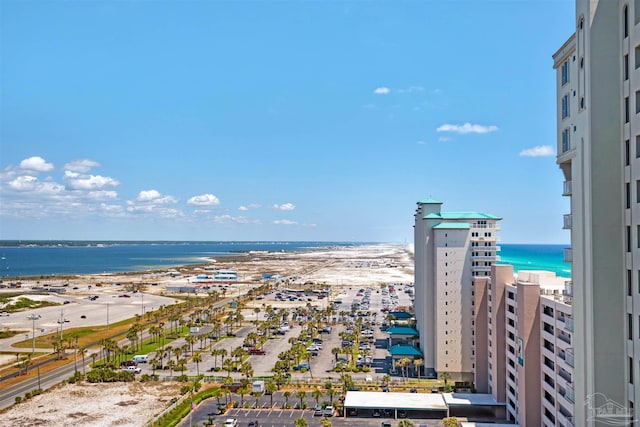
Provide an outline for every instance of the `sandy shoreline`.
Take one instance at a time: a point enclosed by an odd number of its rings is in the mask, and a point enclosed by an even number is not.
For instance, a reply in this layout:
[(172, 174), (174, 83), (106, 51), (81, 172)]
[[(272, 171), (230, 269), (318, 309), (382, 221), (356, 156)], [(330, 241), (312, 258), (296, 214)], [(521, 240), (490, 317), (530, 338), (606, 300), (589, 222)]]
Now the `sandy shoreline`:
[[(264, 274), (279, 275), (289, 280), (284, 283), (289, 287), (333, 288), (375, 286), (387, 283), (404, 283), (413, 282), (413, 253), (407, 245), (381, 244), (323, 249), (301, 252), (253, 253), (231, 259), (220, 258), (211, 263), (170, 268), (178, 272), (180, 276), (172, 277), (162, 272), (148, 272), (73, 276), (60, 280), (57, 284), (68, 283), (69, 294), (86, 292), (88, 284), (92, 284), (91, 293), (98, 294), (118, 291), (130, 284), (146, 284), (146, 293), (167, 294), (167, 287), (189, 283), (193, 277), (203, 272), (206, 266), (213, 266), (217, 269), (231, 269), (237, 271), (242, 283), (228, 286), (229, 293), (238, 288), (258, 285)], [(0, 423), (4, 425), (26, 425), (53, 426), (69, 423), (79, 426), (130, 426), (143, 425), (166, 407), (171, 397), (178, 396), (180, 384), (123, 383), (119, 384), (94, 384), (66, 385), (15, 406), (0, 415)], [(39, 280), (21, 280), (25, 289), (41, 281)], [(73, 397), (61, 399), (60, 396)]]

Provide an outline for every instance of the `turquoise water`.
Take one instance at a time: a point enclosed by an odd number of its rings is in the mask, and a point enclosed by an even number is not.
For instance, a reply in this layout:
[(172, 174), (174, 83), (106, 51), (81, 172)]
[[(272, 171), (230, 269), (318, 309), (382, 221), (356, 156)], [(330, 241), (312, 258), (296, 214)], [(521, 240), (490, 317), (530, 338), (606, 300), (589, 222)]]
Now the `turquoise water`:
[(555, 272), (557, 276), (571, 278), (571, 263), (564, 263), (564, 248), (571, 246), (569, 245), (527, 244), (501, 244), (501, 252), (499, 253), (501, 260), (498, 264), (510, 264), (514, 266), (514, 271), (523, 270), (543, 270)]

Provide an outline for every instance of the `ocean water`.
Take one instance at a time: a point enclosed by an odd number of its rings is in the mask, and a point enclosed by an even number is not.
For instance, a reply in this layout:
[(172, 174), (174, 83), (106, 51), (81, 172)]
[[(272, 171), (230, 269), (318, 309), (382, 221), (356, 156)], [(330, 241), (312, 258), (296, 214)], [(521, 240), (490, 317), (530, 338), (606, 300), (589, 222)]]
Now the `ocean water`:
[[(68, 242), (30, 242), (0, 241), (0, 277), (35, 276), (77, 274), (92, 274), (122, 272), (131, 272), (201, 263), (207, 258), (218, 258), (228, 256), (234, 256), (251, 251), (300, 251), (339, 246), (352, 246), (372, 243), (334, 242)], [(570, 265), (563, 262), (563, 249), (568, 245), (514, 244), (501, 244), (500, 263), (512, 264), (515, 271), (527, 269), (554, 271), (558, 276), (570, 277)]]
[(350, 246), (365, 243), (335, 242), (108, 242), (34, 241), (28, 242), (0, 241), (0, 277), (37, 276), (79, 274), (93, 274), (123, 272), (132, 272), (202, 263), (208, 258), (215, 258), (237, 256), (250, 251), (302, 251), (337, 246)]
[(571, 246), (569, 245), (543, 244), (500, 244), (501, 248), (499, 264), (510, 264), (514, 266), (514, 271), (523, 270), (543, 270), (555, 272), (557, 276), (571, 278), (571, 263), (564, 263), (564, 248)]

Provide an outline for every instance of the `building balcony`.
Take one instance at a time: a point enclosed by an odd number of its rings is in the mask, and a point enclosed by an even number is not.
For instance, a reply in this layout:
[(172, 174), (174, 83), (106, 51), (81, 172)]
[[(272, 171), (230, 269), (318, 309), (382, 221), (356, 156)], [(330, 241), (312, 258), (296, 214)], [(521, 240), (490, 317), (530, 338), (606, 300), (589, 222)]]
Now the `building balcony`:
[(564, 351), (565, 357), (564, 359), (567, 364), (573, 368), (574, 366), (574, 358), (573, 349), (571, 348), (569, 348)]
[(563, 333), (559, 333), (557, 336), (558, 340), (562, 341), (568, 344), (571, 344), (571, 338), (567, 335)]
[(565, 181), (563, 185), (563, 191), (562, 195), (565, 196), (571, 196), (572, 194), (572, 181)]
[(564, 255), (564, 262), (567, 263), (572, 263), (573, 259), (572, 254), (572, 248), (565, 248), (563, 249)]
[(473, 271), (491, 271), (491, 266), (473, 266), (471, 267)]
[(470, 226), (471, 229), (490, 230), (500, 231), (501, 228), (499, 224), (495, 223), (492, 223), (482, 224), (475, 222), (477, 223), (471, 223)]
[(563, 229), (571, 229), (572, 227), (572, 214), (567, 214), (563, 215)]
[[(501, 251), (501, 247), (492, 245), (493, 246), (473, 246), (472, 245), (471, 250), (476, 251), (497, 251), (495, 252)], [(474, 240), (479, 238), (473, 237), (472, 236), (471, 240)]]
[(570, 332), (574, 332), (574, 322), (573, 318), (569, 317), (566, 317), (565, 322), (565, 330), (569, 331)]
[(472, 255), (472, 257), (471, 257), (473, 261), (486, 261), (493, 262), (500, 261), (500, 256), (494, 255), (495, 256), (476, 255), (477, 256)]

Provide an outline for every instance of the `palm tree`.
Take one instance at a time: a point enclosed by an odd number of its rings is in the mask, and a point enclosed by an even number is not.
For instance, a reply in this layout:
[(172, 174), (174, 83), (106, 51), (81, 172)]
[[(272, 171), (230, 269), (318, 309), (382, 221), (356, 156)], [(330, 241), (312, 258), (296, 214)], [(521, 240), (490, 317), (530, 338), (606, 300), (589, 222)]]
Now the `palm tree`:
[(251, 378), (252, 377), (254, 372), (251, 364), (247, 362), (241, 364), (241, 371), (243, 375), (245, 375), (247, 379)]
[(333, 404), (333, 398), (335, 394), (335, 391), (331, 382), (326, 382), (324, 386), (325, 389), (330, 398), (331, 403)]
[(199, 351), (192, 356), (192, 360), (196, 363), (197, 373), (198, 377), (199, 375), (199, 363), (202, 362), (202, 355)]
[(423, 359), (414, 359), (413, 362), (413, 364), (416, 370), (418, 375), (418, 379), (420, 379), (421, 373), (421, 367), (424, 363), (423, 364)]
[(176, 363), (173, 359), (169, 359), (167, 363), (168, 368), (169, 366), (170, 372), (170, 376), (173, 376), (173, 372), (175, 365), (176, 367)]
[(323, 417), (320, 421), (320, 426), (323, 427), (332, 427), (332, 423), (331, 419), (327, 417)]
[(301, 417), (300, 417), (295, 420), (295, 427), (308, 427), (308, 423), (305, 418)]
[(256, 325), (258, 322), (258, 316), (260, 312), (261, 311), (259, 307), (255, 307), (253, 310), (256, 315)]
[(267, 393), (269, 393), (271, 401), (270, 404), (271, 407), (273, 407), (273, 393), (275, 393), (276, 392), (278, 388), (276, 384), (272, 382), (270, 382), (266, 384), (265, 389)]
[(188, 335), (185, 339), (186, 343), (189, 344), (190, 348), (191, 354), (193, 354), (193, 347), (197, 339), (194, 335)]
[(396, 362), (396, 366), (401, 368), (403, 380), (405, 380), (406, 368), (410, 362), (411, 361), (407, 358), (403, 358)]
[(410, 420), (406, 419), (402, 419), (398, 424), (398, 427), (414, 427), (414, 425)]
[(315, 399), (316, 403), (316, 405), (319, 405), (319, 401), (323, 394), (321, 390), (318, 388), (317, 388), (311, 392), (312, 397)]
[(303, 407), (303, 400), (306, 396), (306, 392), (303, 390), (299, 390), (301, 391), (296, 392), (296, 398), (297, 396), (300, 400), (300, 409), (304, 408)]
[(81, 348), (77, 351), (81, 354), (82, 359), (83, 371), (83, 375), (86, 375), (86, 371), (85, 356), (88, 352), (88, 349), (85, 347)]
[(230, 372), (234, 370), (235, 368), (235, 363), (230, 359), (226, 359), (223, 364), (223, 369), (228, 372), (228, 377), (230, 377)]
[(249, 385), (247, 384), (243, 384), (238, 390), (238, 394), (240, 394), (241, 398), (241, 406), (243, 406), (244, 402), (244, 395), (248, 394), (250, 391)]
[(224, 395), (224, 391), (223, 389), (219, 387), (216, 387), (211, 390), (211, 396), (217, 399), (217, 403), (219, 407), (220, 405), (220, 398)]
[(445, 387), (447, 385), (447, 381), (452, 378), (451, 377), (450, 373), (449, 373), (445, 371), (440, 374), (440, 378), (444, 380)]
[(288, 400), (291, 395), (291, 391), (287, 390), (283, 393), (283, 397), (285, 398), (285, 407), (288, 406)]

